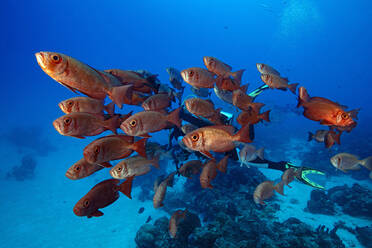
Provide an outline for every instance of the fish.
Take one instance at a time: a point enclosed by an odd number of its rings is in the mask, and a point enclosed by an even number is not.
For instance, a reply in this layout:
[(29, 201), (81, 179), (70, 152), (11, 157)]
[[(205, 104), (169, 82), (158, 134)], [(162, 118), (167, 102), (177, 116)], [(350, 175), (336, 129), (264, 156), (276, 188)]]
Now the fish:
[(244, 126), (250, 124), (256, 124), (261, 121), (266, 120), (264, 121), (270, 122), (270, 116), (269, 118), (270, 110), (266, 111), (262, 113), (259, 113), (259, 109), (260, 107), (259, 105), (255, 105), (259, 108), (252, 108), (248, 111), (242, 111), (237, 118), (237, 122), (241, 125)]
[(142, 104), (142, 107), (147, 111), (160, 111), (165, 109), (171, 106), (171, 98), (167, 94), (159, 93), (161, 94), (156, 94), (151, 96), (145, 100)]
[(165, 197), (167, 188), (169, 186), (173, 186), (173, 182), (174, 178), (176, 172), (173, 172), (158, 185), (154, 185), (154, 191), (155, 193), (153, 199), (153, 205), (155, 209), (159, 208), (163, 206), (164, 206), (163, 201)]
[(241, 167), (243, 164), (248, 165), (249, 162), (253, 161), (257, 158), (260, 158), (262, 161), (264, 158), (264, 148), (256, 149), (256, 147), (252, 145), (248, 144), (245, 144), (241, 150), (239, 152), (239, 159), (241, 163)]
[(119, 197), (119, 191), (131, 199), (131, 193), (133, 177), (132, 177), (120, 184), (120, 180), (115, 179), (111, 179), (105, 180), (101, 182), (96, 185), (84, 196), (74, 205), (73, 211), (76, 215), (81, 217), (85, 216), (89, 218), (94, 217), (99, 217), (105, 214), (98, 209), (104, 208), (110, 205), (116, 201)]
[(219, 152), (226, 152), (230, 151), (234, 149), (238, 143), (250, 143), (252, 142), (249, 137), (249, 125), (245, 126), (239, 130), (235, 135), (234, 132), (234, 127), (229, 125), (219, 125), (215, 126), (202, 127), (196, 130), (185, 135), (182, 140), (185, 145), (191, 150), (198, 151), (209, 158), (214, 159), (210, 151)]
[(138, 214), (142, 214), (144, 212), (145, 208), (143, 207), (142, 207), (138, 210)]
[(181, 85), (183, 84), (183, 80), (181, 76), (181, 74), (177, 69), (170, 67), (169, 67), (165, 69), (169, 75), (169, 80), (173, 87), (177, 89), (178, 90), (182, 90), (185, 88)]
[(215, 83), (216, 78), (215, 80), (214, 74), (205, 69), (196, 67), (192, 67), (181, 71), (181, 75), (184, 81), (191, 85), (193, 87), (198, 89), (201, 88), (213, 88)]
[(336, 168), (346, 173), (347, 171), (352, 170), (358, 170), (360, 169), (360, 165), (363, 166), (369, 170), (372, 170), (372, 156), (370, 156), (362, 160), (361, 160), (356, 156), (352, 154), (348, 153), (341, 153), (334, 155), (330, 160), (331, 164)]
[(62, 85), (74, 92), (78, 91), (94, 99), (103, 100), (107, 95), (112, 100), (121, 108), (124, 100), (128, 98), (131, 92), (128, 91), (128, 87), (122, 85), (117, 79), (108, 77), (103, 73), (71, 57), (61, 53), (51, 52), (39, 52), (35, 54), (38, 63), (42, 70), (48, 75)]
[(217, 97), (223, 101), (230, 104), (233, 104), (233, 92), (221, 89), (220, 89), (215, 85), (214, 87), (214, 91)]
[(96, 163), (100, 164), (104, 162), (125, 158), (131, 155), (135, 151), (141, 156), (146, 158), (146, 152), (145, 147), (147, 139), (142, 139), (134, 143), (134, 137), (125, 135), (111, 135), (96, 139), (84, 148), (83, 155), (87, 162), (92, 163)]
[(232, 101), (233, 105), (242, 110), (247, 111), (248, 111), (253, 108), (254, 109), (257, 111), (258, 110), (265, 105), (262, 103), (255, 103), (253, 102), (253, 98), (242, 91), (243, 90), (238, 89), (238, 90), (233, 91), (232, 96)]
[(253, 195), (254, 202), (257, 204), (265, 205), (267, 204), (263, 201), (272, 197), (274, 193), (274, 190), (279, 193), (279, 194), (284, 195), (283, 191), (284, 183), (281, 181), (274, 186), (274, 182), (272, 181), (265, 181), (261, 183), (256, 187), (256, 188)]
[(68, 178), (72, 180), (76, 180), (81, 179), (87, 177), (100, 170), (104, 168), (104, 167), (98, 164), (91, 164), (87, 162), (83, 157), (82, 159), (81, 159), (70, 167), (67, 171), (65, 175)]
[(173, 213), (170, 219), (169, 224), (169, 233), (171, 238), (176, 238), (178, 227), (179, 223), (186, 218), (187, 213), (188, 213), (187, 209), (183, 210), (178, 210)]
[(191, 160), (181, 165), (178, 171), (182, 176), (187, 178), (189, 179), (193, 176), (191, 175), (199, 174), (203, 165), (203, 163), (199, 160)]
[(221, 120), (221, 118), (220, 113), (221, 109), (214, 109), (214, 105), (212, 101), (199, 98), (194, 97), (196, 98), (190, 98), (184, 101), (185, 106), (188, 111), (193, 114), (199, 117), (199, 116), (203, 117), (207, 119), (213, 123), (219, 125), (223, 124)]
[(230, 91), (240, 90), (244, 92), (244, 93), (246, 92), (248, 88), (248, 84), (246, 85), (240, 85), (240, 82), (236, 82), (236, 80), (229, 78), (231, 77), (225, 78), (219, 77), (216, 79), (216, 83), (215, 85), (220, 89)]
[(144, 77), (141, 73), (134, 71), (129, 70), (113, 69), (106, 69), (104, 71), (116, 77), (122, 84), (126, 85), (130, 84), (133, 85), (133, 90), (138, 91), (145, 93), (150, 93), (152, 89), (153, 90), (157, 88), (157, 85), (152, 82), (157, 78), (157, 75), (151, 75), (150, 77), (150, 81), (149, 79)]
[(172, 100), (176, 97), (181, 105), (183, 93), (183, 90), (179, 92), (177, 92), (172, 88), (168, 86), (165, 84), (160, 84), (158, 92), (159, 94), (162, 93), (166, 93)]
[(197, 88), (191, 87), (191, 91), (196, 95), (200, 97), (206, 98), (211, 96), (211, 93), (208, 88)]
[(293, 188), (288, 184), (290, 183), (297, 177), (300, 175), (301, 171), (302, 170), (296, 170), (293, 168), (287, 168), (283, 173), (281, 177), (281, 179), (284, 185), (286, 185), (290, 188)]
[(74, 112), (60, 117), (53, 122), (54, 127), (61, 135), (74, 137), (83, 139), (86, 136), (93, 136), (98, 135), (107, 130), (111, 130), (115, 134), (117, 133), (118, 123), (118, 116), (113, 116), (112, 118), (105, 120), (104, 116), (100, 114), (95, 114)]
[(288, 84), (289, 80), (280, 76), (272, 74), (261, 74), (261, 80), (272, 89), (276, 89), (285, 90), (289, 89), (293, 94), (296, 94), (296, 89), (298, 85), (298, 83), (290, 84)]
[(212, 189), (214, 185), (211, 185), (211, 181), (214, 180), (217, 175), (217, 170), (219, 170), (224, 173), (226, 172), (227, 164), (228, 160), (228, 156), (226, 156), (217, 164), (215, 159), (210, 160), (203, 166), (202, 171), (200, 175), (200, 183), (202, 188), (208, 188)]
[(303, 115), (307, 118), (314, 121), (319, 121), (321, 125), (352, 128), (356, 126), (357, 123), (353, 119), (357, 119), (357, 115), (360, 109), (356, 109), (349, 111), (344, 111), (345, 107), (337, 103), (325, 98), (321, 97), (310, 97), (307, 92), (306, 88), (300, 86), (299, 90), (298, 103), (297, 107), (303, 107), (304, 109)]
[(198, 129), (198, 127), (192, 124), (186, 124), (181, 126), (181, 131), (185, 134), (186, 134), (197, 129)]
[(147, 224), (148, 223), (152, 220), (152, 217), (150, 216), (149, 215), (145, 223)]
[(235, 72), (232, 72), (232, 67), (214, 57), (206, 56), (204, 56), (203, 59), (205, 65), (208, 69), (210, 71), (223, 78), (232, 77), (240, 84), (241, 79), (242, 75), (245, 70), (239, 70)]
[(266, 64), (261, 63), (257, 63), (256, 65), (258, 70), (261, 74), (269, 74), (273, 75), (280, 76), (280, 73), (272, 67)]
[(132, 156), (132, 157), (125, 159), (121, 161), (117, 164), (110, 170), (110, 174), (113, 178), (118, 179), (123, 179), (134, 176), (140, 176), (148, 173), (151, 169), (149, 165), (153, 165), (155, 168), (159, 169), (159, 162), (158, 157), (156, 157), (150, 160), (141, 156)]
[(313, 139), (319, 143), (324, 143), (326, 148), (328, 148), (332, 147), (335, 142), (338, 144), (340, 144), (340, 140), (341, 132), (338, 133), (338, 135), (335, 131), (329, 130), (317, 130), (314, 134), (310, 132), (309, 133), (308, 137), (308, 141), (314, 140)]
[(63, 112), (67, 114), (69, 114), (75, 112), (83, 112), (97, 114), (103, 114), (105, 110), (109, 115), (114, 115), (114, 110), (115, 106), (114, 102), (112, 102), (105, 106), (103, 100), (98, 100), (93, 98), (87, 97), (74, 97), (60, 102), (58, 105)]
[(181, 124), (181, 121), (179, 117), (180, 107), (167, 115), (154, 111), (147, 111), (139, 112), (133, 115), (123, 122), (120, 127), (126, 134), (131, 136), (152, 137), (148, 133), (156, 132), (166, 128), (169, 126), (169, 123), (173, 124), (180, 128)]

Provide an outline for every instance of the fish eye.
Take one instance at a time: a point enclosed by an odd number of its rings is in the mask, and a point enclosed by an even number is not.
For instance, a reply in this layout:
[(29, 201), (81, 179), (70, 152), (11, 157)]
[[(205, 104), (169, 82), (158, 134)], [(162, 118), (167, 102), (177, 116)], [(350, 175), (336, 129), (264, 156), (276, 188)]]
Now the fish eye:
[(62, 60), (61, 56), (57, 55), (58, 54), (54, 54), (50, 56), (52, 57), (51, 58), (54, 63), (58, 63)]
[(130, 123), (131, 126), (134, 127), (138, 124), (137, 123), (136, 120), (132, 120)]
[(343, 118), (341, 119), (348, 119), (349, 117), (350, 116), (346, 113), (342, 113), (341, 117)]
[(116, 170), (119, 172), (122, 170), (121, 166), (120, 168), (119, 166)]
[(194, 71), (190, 70), (192, 71), (189, 71), (189, 75), (191, 78), (194, 74)]
[(71, 118), (65, 118), (64, 121), (65, 124), (68, 125), (71, 123)]
[(76, 166), (75, 169), (76, 171), (80, 171), (80, 166)]
[(73, 104), (73, 103), (74, 102), (70, 101), (66, 103), (70, 106), (74, 105)]
[(192, 141), (198, 141), (199, 137), (199, 135), (195, 133), (195, 135), (194, 133), (191, 137)]
[(88, 207), (90, 203), (89, 200), (85, 200), (83, 203), (84, 207)]
[(94, 151), (96, 155), (97, 154), (100, 152), (100, 147), (98, 146), (96, 146)]

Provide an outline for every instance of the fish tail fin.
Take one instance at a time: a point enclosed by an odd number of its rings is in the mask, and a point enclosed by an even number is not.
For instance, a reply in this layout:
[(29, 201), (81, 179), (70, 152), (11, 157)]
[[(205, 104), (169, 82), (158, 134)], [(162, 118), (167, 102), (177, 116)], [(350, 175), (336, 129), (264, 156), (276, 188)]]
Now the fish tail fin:
[(112, 102), (110, 103), (105, 106), (104, 105), (104, 110), (111, 116), (115, 115), (114, 114), (115, 108), (115, 104), (116, 103)]
[(112, 131), (115, 134), (117, 134), (117, 128), (118, 128), (120, 124), (119, 121), (119, 117), (118, 115), (114, 115), (114, 116), (107, 120), (103, 121), (102, 125), (107, 129)]
[(232, 72), (231, 75), (238, 84), (242, 83), (241, 82), (241, 79), (243, 74), (245, 70), (246, 69), (242, 69), (235, 72)]
[(226, 173), (227, 169), (228, 159), (229, 156), (227, 155), (222, 159), (221, 159), (219, 163), (217, 165), (217, 169), (221, 171), (222, 173)]
[(251, 103), (251, 107), (255, 112), (259, 113), (260, 109), (266, 104), (263, 103)]
[(182, 126), (181, 125), (181, 118), (180, 120), (179, 115), (181, 108), (178, 108), (173, 111), (167, 116), (166, 115), (167, 121), (168, 121), (174, 124), (178, 127)]
[(244, 143), (250, 143), (253, 141), (250, 138), (249, 125), (250, 127), (249, 123), (248, 125), (243, 126), (233, 137), (235, 141), (236, 141)]
[(108, 95), (111, 100), (121, 109), (123, 104), (126, 103), (131, 103), (133, 92), (133, 86), (131, 85), (123, 85), (125, 86), (121, 86), (113, 87), (109, 90)]
[(246, 94), (246, 92), (249, 86), (249, 84), (248, 84), (241, 86), (240, 89), (242, 91), (244, 91), (242, 92)]
[(153, 159), (151, 161), (152, 165), (156, 168), (159, 169), (160, 168), (159, 164), (159, 160), (160, 156), (158, 153), (157, 155), (155, 155)]
[(366, 168), (370, 170), (372, 170), (372, 156), (368, 157), (360, 161), (360, 164)]
[(130, 176), (132, 177), (128, 177), (126, 181), (125, 181), (121, 184), (119, 186), (119, 191), (123, 193), (125, 195), (130, 199), (132, 199), (131, 194), (133, 180), (134, 176)]
[(296, 91), (297, 87), (299, 84), (298, 83), (294, 83), (292, 84), (288, 84), (288, 88), (292, 93), (296, 95)]
[(133, 143), (131, 148), (135, 151), (141, 156), (147, 158), (146, 151), (146, 144), (147, 138), (144, 138), (140, 140), (134, 143)]
[(262, 160), (264, 160), (264, 148), (261, 148), (257, 150), (256, 153), (258, 157)]
[(308, 142), (310, 142), (313, 138), (313, 133), (309, 132), (308, 133)]
[(269, 110), (265, 112), (260, 115), (261, 119), (266, 121), (269, 122), (270, 122), (269, 115), (269, 114), (271, 110)]
[(303, 106), (304, 104), (305, 103), (309, 101), (310, 100), (310, 96), (309, 96), (307, 91), (305, 87), (300, 87), (299, 89), (298, 102), (297, 107)]
[(284, 196), (284, 183), (285, 182), (281, 181), (275, 185), (274, 188), (275, 191)]

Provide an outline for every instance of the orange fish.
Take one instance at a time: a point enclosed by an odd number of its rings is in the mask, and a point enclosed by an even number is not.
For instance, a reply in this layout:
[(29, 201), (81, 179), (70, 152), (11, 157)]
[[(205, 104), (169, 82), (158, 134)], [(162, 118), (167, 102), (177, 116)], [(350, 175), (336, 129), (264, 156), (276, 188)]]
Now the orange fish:
[(123, 122), (120, 127), (125, 133), (131, 136), (152, 137), (147, 134), (149, 133), (156, 132), (168, 127), (170, 123), (174, 124), (179, 127), (181, 126), (181, 120), (179, 119), (179, 115), (180, 107), (167, 115), (154, 111), (145, 111), (137, 113), (133, 115)]
[(108, 95), (120, 108), (122, 105), (122, 101), (126, 98), (127, 90), (121, 88), (122, 84), (117, 79), (108, 77), (103, 73), (71, 57), (60, 53), (50, 52), (40, 52), (35, 54), (38, 63), (45, 73), (61, 84), (74, 92), (79, 91), (88, 96), (96, 99), (103, 100)]
[(63, 112), (67, 114), (74, 112), (83, 112), (90, 113), (103, 114), (104, 109), (108, 114), (113, 115), (115, 106), (113, 102), (105, 106), (103, 100), (98, 100), (93, 98), (87, 97), (75, 97), (68, 99), (61, 102), (58, 105)]
[(149, 79), (145, 78), (142, 74), (137, 72), (128, 70), (112, 69), (107, 69), (109, 70), (105, 70), (105, 72), (109, 73), (119, 79), (120, 82), (125, 85), (130, 84), (132, 84), (135, 91), (139, 91), (145, 93), (149, 93), (157, 86), (152, 82), (156, 79), (157, 75), (151, 75)]
[(179, 171), (180, 175), (181, 175), (189, 179), (193, 176), (191, 175), (199, 174), (203, 165), (203, 164), (201, 161), (197, 160), (191, 160), (183, 164), (182, 164), (178, 171)]
[(154, 189), (155, 193), (153, 199), (153, 204), (154, 208), (158, 208), (164, 206), (163, 202), (166, 194), (167, 187), (169, 186), (173, 186), (173, 182), (175, 174), (175, 172), (173, 172), (164, 180), (158, 185), (153, 185), (155, 186)]
[(236, 82), (235, 80), (230, 78), (231, 77), (226, 78), (218, 77), (216, 80), (216, 84), (217, 88), (221, 90), (231, 91), (237, 90), (239, 89), (245, 93), (247, 91), (248, 85), (245, 85), (241, 86), (240, 83)]
[(223, 78), (227, 78), (231, 76), (235, 79), (238, 84), (240, 84), (242, 75), (245, 70), (241, 70), (234, 72), (231, 71), (232, 67), (221, 61), (216, 58), (207, 56), (204, 56), (203, 59), (205, 65), (208, 69), (210, 71)]
[(97, 163), (99, 164), (113, 160), (121, 159), (127, 157), (132, 154), (133, 151), (136, 151), (140, 156), (146, 157), (146, 153), (145, 146), (147, 139), (142, 139), (134, 143), (134, 137), (125, 135), (111, 135), (97, 139), (84, 148), (84, 157), (88, 163)]
[(167, 94), (159, 93), (161, 94), (156, 94), (151, 96), (145, 100), (142, 104), (142, 107), (147, 111), (160, 111), (165, 109), (171, 106), (171, 99)]
[(282, 173), (281, 179), (284, 185), (286, 185), (290, 188), (292, 187), (288, 184), (290, 183), (298, 176), (300, 175), (301, 171), (301, 169), (297, 170), (293, 169), (294, 168), (290, 168), (286, 170)]
[(224, 123), (221, 121), (221, 117), (220, 113), (221, 109), (220, 108), (215, 110), (213, 102), (209, 100), (205, 100), (200, 98), (190, 98), (186, 100), (185, 99), (184, 103), (187, 110), (191, 113), (199, 117), (200, 116), (205, 118), (218, 125), (222, 125)]
[(105, 180), (101, 182), (96, 185), (82, 198), (74, 205), (73, 211), (76, 215), (81, 217), (86, 216), (89, 218), (102, 216), (104, 214), (99, 209), (109, 206), (119, 198), (119, 191), (126, 195), (127, 197), (131, 199), (131, 193), (133, 177), (129, 178), (121, 184), (119, 180), (115, 179), (111, 179)]
[(97, 114), (83, 113), (75, 112), (77, 113), (72, 113), (64, 115), (65, 116), (60, 117), (53, 122), (53, 125), (58, 132), (62, 135), (66, 136), (70, 136), (78, 138), (84, 138), (84, 136), (94, 136), (100, 134), (106, 130), (110, 130), (115, 133), (118, 126), (118, 116), (113, 116), (112, 118), (105, 120), (103, 115)]
[(216, 79), (214, 78), (214, 74), (202, 68), (192, 67), (194, 68), (189, 68), (182, 71), (181, 70), (181, 75), (184, 81), (186, 82), (195, 88), (213, 88)]
[(274, 182), (272, 181), (265, 181), (258, 185), (255, 190), (253, 196), (253, 198), (256, 204), (260, 204), (263, 205), (267, 204), (263, 201), (272, 197), (274, 193), (274, 190), (278, 192), (279, 194), (284, 195), (283, 190), (284, 183), (282, 181), (278, 183), (274, 186)]
[(262, 81), (272, 89), (288, 90), (287, 89), (287, 88), (294, 94), (296, 94), (296, 89), (298, 85), (298, 83), (292, 84), (288, 84), (289, 80), (287, 78), (283, 78), (277, 75), (273, 74), (261, 74), (261, 77)]
[(352, 128), (356, 126), (356, 123), (353, 118), (357, 119), (357, 116), (359, 109), (348, 111), (344, 111), (345, 107), (337, 103), (322, 97), (310, 97), (304, 87), (300, 87), (299, 90), (298, 104), (297, 107), (303, 106), (304, 110), (303, 115), (307, 118), (314, 121), (319, 121), (321, 125), (331, 126)]
[(219, 152), (227, 152), (233, 150), (239, 142), (248, 143), (252, 142), (249, 137), (249, 125), (242, 128), (234, 135), (234, 127), (228, 125), (224, 126), (220, 125), (218, 126), (213, 126), (203, 127), (189, 133), (185, 135), (182, 141), (189, 149), (200, 152), (209, 158), (214, 159), (210, 151)]
[(77, 162), (68, 169), (65, 175), (66, 175), (66, 177), (72, 180), (76, 180), (81, 179), (87, 177), (100, 170), (104, 168), (104, 167), (98, 164), (91, 164), (87, 162), (83, 157), (82, 159)]
[(280, 73), (272, 67), (266, 64), (261, 63), (257, 63), (256, 65), (258, 70), (261, 74), (270, 74), (278, 76), (280, 76)]
[(233, 105), (239, 108), (239, 109), (247, 111), (253, 108), (254, 109), (256, 110), (261, 108), (261, 107), (265, 105), (262, 103), (253, 103), (253, 98), (242, 91), (243, 90), (237, 89), (239, 90), (235, 90), (232, 95), (232, 101)]
[(175, 211), (172, 215), (169, 222), (169, 233), (171, 237), (171, 238), (175, 238), (177, 234), (177, 232), (178, 226), (181, 221), (185, 219), (188, 211), (185, 209), (184, 211), (180, 210)]
[(121, 161), (110, 170), (110, 173), (112, 177), (118, 179), (122, 179), (127, 178), (133, 176), (138, 176), (143, 175), (148, 173), (151, 169), (149, 165), (153, 165), (154, 167), (159, 169), (159, 166), (158, 161), (159, 163), (158, 157), (152, 158), (154, 159), (149, 160), (146, 158), (139, 156), (134, 156), (129, 158), (128, 158)]
[(269, 116), (270, 110), (267, 111), (263, 113), (259, 113), (259, 109), (252, 108), (248, 111), (242, 111), (237, 118), (237, 122), (241, 125), (244, 126), (250, 124), (256, 124), (261, 121), (264, 120), (268, 122), (270, 121)]
[(224, 173), (226, 172), (226, 169), (228, 160), (228, 156), (225, 156), (217, 165), (214, 159), (209, 160), (203, 167), (202, 171), (200, 175), (200, 183), (202, 188), (213, 188), (212, 184), (211, 186), (211, 181), (214, 180), (217, 175), (217, 169)]

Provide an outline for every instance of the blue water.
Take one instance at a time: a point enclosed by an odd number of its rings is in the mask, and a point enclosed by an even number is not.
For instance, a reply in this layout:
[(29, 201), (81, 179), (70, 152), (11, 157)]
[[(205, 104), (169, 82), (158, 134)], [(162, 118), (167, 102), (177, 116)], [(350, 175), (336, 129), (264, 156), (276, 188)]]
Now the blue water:
[[(329, 151), (329, 157), (338, 152), (354, 153), (362, 158), (372, 155), (370, 124), (372, 120), (370, 95), (372, 73), (370, 59), (372, 55), (371, 2), (367, 0), (353, 1), (288, 0), (282, 1), (80, 1), (61, 1), (4, 1), (1, 10), (2, 35), (0, 40), (2, 59), (0, 60), (2, 95), (0, 99), (2, 127), (0, 133), (1, 160), (0, 177), (0, 195), (2, 200), (0, 218), (0, 247), (88, 247), (135, 247), (134, 235), (147, 216), (137, 216), (137, 209), (145, 204), (153, 216), (167, 215), (162, 211), (151, 210), (151, 202), (132, 202), (124, 197), (104, 211), (104, 217), (90, 219), (80, 218), (73, 214), (72, 207), (93, 185), (109, 176), (103, 172), (80, 181), (71, 181), (64, 176), (66, 169), (82, 157), (82, 150), (93, 138), (82, 140), (60, 136), (53, 127), (51, 122), (63, 114), (56, 105), (61, 101), (76, 95), (45, 74), (37, 64), (34, 53), (41, 51), (52, 51), (64, 53), (98, 69), (118, 68), (131, 70), (144, 69), (158, 75), (161, 82), (168, 83), (168, 75), (164, 68), (171, 66), (181, 70), (191, 67), (204, 67), (202, 56), (213, 56), (231, 65), (234, 70), (246, 69), (242, 81), (250, 84), (249, 92), (262, 84), (256, 66), (259, 62), (272, 65), (293, 83), (297, 82), (306, 87), (312, 96), (323, 96), (354, 109), (361, 108), (357, 127), (349, 134), (343, 135), (341, 146)], [(267, 147), (272, 153), (272, 160), (288, 160), (288, 145), (291, 139), (303, 140), (302, 146), (307, 147), (307, 132), (316, 130), (320, 125), (301, 116), (277, 111), (275, 120), (271, 124), (257, 125), (256, 144)], [(37, 162), (34, 178), (23, 181), (5, 179), (6, 174), (12, 167), (21, 165), (22, 157), (31, 154)], [(296, 106), (297, 100), (291, 93), (274, 90), (264, 92), (258, 99), (270, 106)], [(212, 95), (212, 100), (220, 107), (229, 111), (235, 110)], [(156, 135), (158, 143), (166, 144), (166, 139), (162, 138), (167, 132), (163, 131)], [(130, 110), (141, 111), (140, 107), (124, 107), (121, 113), (126, 113)], [(322, 165), (332, 167), (323, 156), (319, 161)], [(303, 157), (293, 151), (295, 159), (302, 161)], [(364, 184), (371, 186), (369, 180), (363, 180)], [(187, 88), (185, 97), (191, 92)], [(319, 150), (325, 150), (320, 143)], [(131, 223), (124, 226), (120, 223)]]

